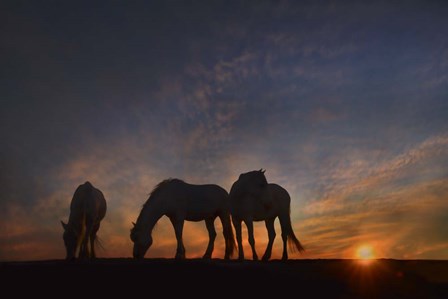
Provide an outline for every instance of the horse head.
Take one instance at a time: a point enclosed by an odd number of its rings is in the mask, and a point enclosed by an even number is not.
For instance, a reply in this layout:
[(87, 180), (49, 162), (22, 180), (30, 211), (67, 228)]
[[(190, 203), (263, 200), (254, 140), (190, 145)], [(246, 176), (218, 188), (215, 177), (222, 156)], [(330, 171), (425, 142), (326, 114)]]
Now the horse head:
[(62, 221), (61, 222), (62, 226), (64, 230), (63, 234), (63, 238), (66, 250), (66, 259), (69, 260), (74, 259), (75, 257), (76, 248), (78, 243), (78, 236), (73, 228), (71, 227), (67, 224)]
[(130, 231), (130, 238), (133, 243), (134, 243), (133, 252), (133, 257), (136, 259), (143, 259), (146, 253), (146, 252), (152, 244), (152, 237), (150, 233), (144, 231), (134, 223), (132, 221), (133, 227)]
[(252, 198), (260, 199), (264, 202), (269, 201), (268, 183), (264, 174), (265, 170), (260, 169), (260, 170), (251, 171), (246, 173), (242, 173), (239, 177), (237, 181), (233, 184), (230, 193), (230, 197), (235, 199), (242, 200), (247, 197)]

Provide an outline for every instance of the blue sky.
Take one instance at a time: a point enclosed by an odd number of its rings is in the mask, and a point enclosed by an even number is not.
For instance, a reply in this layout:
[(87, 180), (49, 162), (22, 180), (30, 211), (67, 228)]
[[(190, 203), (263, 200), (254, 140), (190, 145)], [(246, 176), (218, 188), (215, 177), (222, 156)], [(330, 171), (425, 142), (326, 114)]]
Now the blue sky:
[[(71, 196), (78, 185), (88, 180), (105, 193), (110, 207), (100, 234), (105, 245), (104, 256), (131, 256), (129, 230), (154, 184), (169, 177), (177, 177), (194, 184), (216, 183), (228, 190), (240, 173), (264, 167), (268, 181), (281, 184), (292, 196), (291, 208), (296, 234), (307, 249), (305, 258), (352, 257), (357, 247), (364, 243), (373, 244), (379, 257), (448, 259), (448, 244), (443, 234), (448, 228), (448, 117), (448, 5), (442, 1), (374, 1), (260, 1), (254, 2), (210, 1), (111, 2), (5, 1), (1, 10), (1, 57), (0, 164), (0, 211), (0, 260), (62, 258), (64, 251), (59, 219), (67, 220)], [(147, 257), (174, 257), (175, 239), (169, 223), (163, 219)], [(186, 225), (187, 257), (201, 256), (206, 246), (204, 224)], [(264, 224), (256, 225), (258, 251), (262, 252), (267, 241)], [(279, 257), (281, 241), (276, 240), (273, 257)], [(224, 249), (217, 243), (216, 256)]]

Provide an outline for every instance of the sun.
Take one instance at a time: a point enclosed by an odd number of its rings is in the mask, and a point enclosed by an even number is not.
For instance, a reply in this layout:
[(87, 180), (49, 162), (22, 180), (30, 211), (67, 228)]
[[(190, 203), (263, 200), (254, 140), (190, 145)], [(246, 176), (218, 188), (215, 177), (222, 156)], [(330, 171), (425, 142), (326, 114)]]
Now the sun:
[(370, 260), (375, 258), (374, 253), (372, 246), (368, 245), (363, 245), (357, 248), (356, 254), (357, 258), (364, 260)]

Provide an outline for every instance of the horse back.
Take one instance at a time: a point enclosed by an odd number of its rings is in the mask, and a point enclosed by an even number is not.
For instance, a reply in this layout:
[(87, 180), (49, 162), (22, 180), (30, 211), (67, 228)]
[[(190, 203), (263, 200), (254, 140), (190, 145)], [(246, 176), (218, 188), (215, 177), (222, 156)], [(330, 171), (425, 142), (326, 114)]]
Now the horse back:
[(272, 202), (273, 206), (277, 208), (281, 211), (285, 209), (289, 209), (291, 199), (289, 194), (286, 189), (285, 189), (279, 185), (270, 183), (268, 186), (271, 193)]
[(260, 199), (248, 201), (253, 204), (252, 210), (253, 212), (253, 221), (262, 221), (270, 218), (277, 217), (282, 214), (289, 213), (290, 201), (290, 196), (288, 192), (282, 187), (276, 184), (268, 184), (268, 192), (270, 193), (269, 200), (265, 201), (258, 200)]
[(186, 188), (184, 193), (188, 199), (200, 201), (222, 201), (227, 200), (228, 194), (226, 190), (219, 186), (214, 184), (200, 185), (186, 184), (185, 186)]
[(81, 218), (87, 217), (99, 221), (104, 218), (107, 208), (106, 200), (102, 192), (98, 189), (88, 182), (87, 182), (77, 187), (75, 191), (71, 204), (70, 209), (72, 215), (77, 218)]
[(185, 200), (186, 205), (187, 219), (191, 219), (193, 221), (204, 219), (206, 217), (217, 214), (223, 211), (228, 211), (228, 194), (226, 190), (221, 187), (217, 185), (210, 184), (208, 185), (188, 185), (185, 194)]

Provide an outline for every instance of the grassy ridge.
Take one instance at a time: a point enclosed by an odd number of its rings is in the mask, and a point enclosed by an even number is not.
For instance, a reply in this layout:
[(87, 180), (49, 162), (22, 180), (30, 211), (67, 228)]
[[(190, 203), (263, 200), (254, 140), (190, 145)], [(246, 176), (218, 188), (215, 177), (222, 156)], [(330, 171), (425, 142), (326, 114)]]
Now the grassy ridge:
[[(11, 288), (18, 293), (32, 289), (38, 293), (64, 296), (64, 290), (71, 294), (87, 295), (116, 296), (120, 293), (127, 297), (132, 294), (140, 297), (179, 296), (190, 298), (197, 298), (254, 296), (266, 298), (272, 296), (276, 298), (286, 296), (294, 298), (448, 298), (448, 261), (410, 260), (378, 260), (367, 263), (354, 260), (290, 260), (286, 262), (272, 261), (266, 263), (249, 261), (240, 262), (235, 260), (227, 261), (217, 259), (209, 260), (193, 259), (181, 261), (170, 259), (147, 259), (139, 261), (124, 259), (98, 259), (94, 261), (78, 262), (67, 262), (59, 260), (20, 262), (4, 262), (0, 264), (1, 282), (7, 288)], [(12, 287), (18, 282), (24, 284), (24, 288)]]

